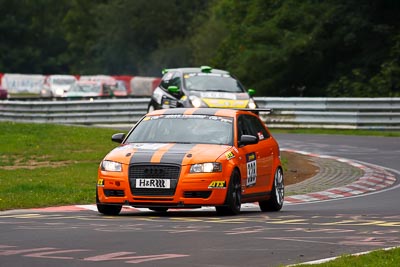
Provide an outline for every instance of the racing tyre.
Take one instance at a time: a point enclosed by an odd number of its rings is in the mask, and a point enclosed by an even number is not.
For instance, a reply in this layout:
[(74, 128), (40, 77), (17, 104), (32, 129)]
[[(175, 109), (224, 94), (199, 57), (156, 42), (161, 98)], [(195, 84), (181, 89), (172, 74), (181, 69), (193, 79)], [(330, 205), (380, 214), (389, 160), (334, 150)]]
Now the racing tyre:
[(230, 182), (226, 198), (225, 205), (223, 206), (216, 206), (216, 210), (218, 215), (236, 215), (240, 213), (241, 205), (241, 182), (240, 173), (235, 169), (232, 174), (230, 178)]
[(105, 215), (118, 215), (120, 212), (122, 208), (122, 205), (113, 205), (97, 204), (97, 208), (99, 212)]
[(155, 110), (156, 110), (156, 109), (153, 104), (149, 104), (148, 108), (147, 113), (149, 113)]
[(96, 203), (98, 212), (101, 213), (105, 215), (118, 215), (120, 212), (122, 208), (122, 205), (111, 205), (103, 204), (99, 203), (98, 197), (97, 194), (97, 190), (96, 193)]
[(260, 209), (264, 212), (267, 211), (278, 211), (282, 208), (284, 200), (284, 184), (283, 173), (281, 168), (278, 168), (275, 173), (273, 186), (271, 194), (271, 198), (265, 201), (260, 201), (259, 204)]

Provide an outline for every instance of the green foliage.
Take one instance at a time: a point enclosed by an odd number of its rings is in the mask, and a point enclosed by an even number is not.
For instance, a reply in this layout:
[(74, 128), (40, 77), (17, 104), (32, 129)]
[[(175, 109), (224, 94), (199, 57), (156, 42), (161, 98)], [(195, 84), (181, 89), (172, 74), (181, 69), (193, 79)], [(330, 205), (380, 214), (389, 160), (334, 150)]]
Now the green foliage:
[(62, 28), (62, 24), (58, 21), (65, 16), (66, 11), (69, 7), (69, 0), (51, 1), (42, 0), (30, 1), (14, 1), (0, 0), (0, 10), (3, 11), (0, 20), (0, 72), (21, 73), (64, 73), (68, 71), (67, 62), (63, 58), (62, 53), (67, 49), (67, 43)]
[(64, 36), (68, 43), (68, 48), (63, 55), (69, 61), (70, 67), (69, 72), (75, 74), (82, 74), (80, 75), (99, 73), (101, 69), (99, 62), (98, 56), (95, 52), (94, 48), (97, 42), (97, 39), (95, 30), (99, 28), (96, 22), (96, 18), (98, 14), (96, 11), (97, 6), (95, 1), (75, 0), (71, 0), (71, 6), (61, 21), (64, 31)]
[(201, 0), (189, 1), (169, 0), (106, 0), (14, 1), (0, 0), (0, 9), (6, 11), (0, 20), (0, 73), (46, 73), (102, 74), (158, 76), (163, 68), (203, 65), (208, 65), (228, 70), (240, 79), (247, 88), (256, 88), (258, 96), (323, 96), (394, 97), (400, 95), (400, 22), (398, 18), (400, 2), (392, 0), (364, 1), (328, 0), (324, 1), (308, 0), (303, 1), (293, 0)]
[[(203, 8), (208, 2), (198, 0), (194, 1), (132, 0), (105, 1), (99, 5), (97, 1), (83, 1), (75, 0), (79, 3), (91, 3), (92, 8), (87, 11), (88, 16), (84, 15), (78, 18), (88, 20), (84, 30), (80, 33), (91, 36), (76, 39), (77, 48), (81, 47), (78, 42), (84, 40), (84, 51), (88, 52), (89, 61), (79, 68), (89, 73), (124, 74), (132, 74), (145, 76), (150, 75), (159, 75), (162, 67), (176, 67), (186, 63), (189, 59), (188, 47), (181, 41), (186, 35), (190, 22), (196, 11)], [(72, 31), (68, 31), (72, 39), (76, 37), (74, 29), (80, 23), (74, 20), (68, 22)], [(76, 10), (71, 10), (70, 15), (73, 16), (82, 11), (77, 5)], [(78, 50), (74, 55), (78, 59), (81, 54)]]
[[(389, 53), (394, 50), (399, 46), (392, 36), (397, 33), (399, 22), (395, 18), (400, 6), (390, 1), (372, 2), (348, 1), (251, 1), (247, 3), (227, 0), (219, 2), (219, 9), (224, 10), (226, 15), (220, 19), (229, 25), (229, 35), (223, 42), (222, 48), (218, 51), (217, 60), (223, 66), (235, 73), (247, 84), (263, 95), (274, 96), (367, 96), (373, 91), (389, 96), (391, 92), (398, 90), (398, 84), (388, 81), (389, 76), (393, 77), (397, 69), (399, 58), (395, 52)], [(382, 64), (382, 73), (372, 80), (369, 91), (365, 90), (368, 81), (378, 73)], [(388, 90), (388, 82), (394, 86)]]
[(215, 62), (214, 58), (216, 57), (218, 49), (223, 41), (228, 35), (228, 28), (226, 23), (220, 19), (220, 14), (214, 10), (216, 8), (212, 5), (210, 5), (210, 8), (198, 13), (196, 17), (194, 18), (192, 26), (190, 29), (190, 36), (188, 37), (188, 41), (190, 48), (192, 52), (192, 65), (195, 66), (210, 65), (215, 66), (219, 66), (218, 62)]
[(400, 34), (399, 34), (393, 38), (394, 44), (387, 59), (380, 65), (378, 70), (372, 76), (367, 74), (365, 69), (357, 68), (359, 69), (353, 69), (350, 74), (344, 75), (337, 80), (333, 82), (328, 86), (327, 91), (330, 96), (340, 96), (349, 97), (353, 96), (362, 97), (382, 97), (380, 96), (396, 97), (400, 97)]

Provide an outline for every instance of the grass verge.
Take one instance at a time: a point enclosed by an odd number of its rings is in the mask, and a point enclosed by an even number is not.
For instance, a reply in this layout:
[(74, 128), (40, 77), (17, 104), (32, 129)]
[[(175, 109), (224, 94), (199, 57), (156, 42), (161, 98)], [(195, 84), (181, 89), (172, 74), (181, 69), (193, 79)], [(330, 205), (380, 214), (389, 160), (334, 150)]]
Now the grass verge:
[(399, 266), (400, 258), (400, 247), (392, 249), (386, 250), (380, 250), (374, 251), (370, 253), (361, 255), (345, 255), (334, 260), (323, 263), (317, 264), (306, 264), (294, 265), (297, 267), (346, 267), (350, 266), (355, 267), (395, 267)]
[(0, 123), (0, 210), (49, 206), (56, 205), (93, 203), (95, 199), (95, 187), (97, 176), (97, 168), (100, 161), (116, 144), (111, 141), (111, 136), (116, 130), (84, 127), (76, 127), (48, 124)]

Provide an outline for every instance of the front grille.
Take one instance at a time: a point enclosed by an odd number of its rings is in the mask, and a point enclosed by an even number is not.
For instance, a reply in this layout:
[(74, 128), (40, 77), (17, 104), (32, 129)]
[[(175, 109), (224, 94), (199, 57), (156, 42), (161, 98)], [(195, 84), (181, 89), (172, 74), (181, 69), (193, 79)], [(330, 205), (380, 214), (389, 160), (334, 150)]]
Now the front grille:
[[(129, 179), (131, 191), (132, 194), (138, 196), (174, 196), (180, 173), (180, 165), (162, 164), (132, 164), (129, 168)], [(136, 179), (170, 179), (170, 188), (166, 189), (154, 188), (136, 188)]]
[(185, 191), (184, 193), (184, 197), (187, 198), (201, 198), (205, 199), (210, 197), (211, 193), (211, 191)]
[(116, 190), (104, 189), (104, 194), (108, 197), (112, 196), (117, 197), (124, 197), (125, 195), (123, 190)]

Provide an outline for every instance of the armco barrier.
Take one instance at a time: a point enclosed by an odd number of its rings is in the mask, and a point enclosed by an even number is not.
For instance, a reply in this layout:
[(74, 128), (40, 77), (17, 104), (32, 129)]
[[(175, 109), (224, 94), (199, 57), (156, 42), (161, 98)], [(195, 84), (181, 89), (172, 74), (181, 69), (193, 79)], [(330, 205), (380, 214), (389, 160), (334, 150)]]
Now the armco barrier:
[(149, 98), (126, 98), (124, 99), (104, 99), (84, 100), (62, 101), (0, 101), (0, 121), (30, 122), (45, 123), (70, 124), (132, 124), (138, 121), (146, 112)]
[[(270, 128), (300, 128), (365, 129), (400, 130), (400, 98), (293, 98), (257, 97), (256, 101), (260, 107), (274, 109), (270, 115), (261, 111), (260, 115)], [(146, 113), (149, 98), (120, 98), (118, 99), (105, 99), (62, 101), (14, 101), (6, 100), (0, 101), (0, 121), (30, 122), (68, 124), (104, 124), (108, 125), (117, 124), (133, 124)]]
[(283, 128), (329, 128), (336, 129), (340, 128), (347, 129), (389, 129), (396, 130), (400, 129), (400, 98), (265, 98), (256, 98), (257, 103), (261, 107), (267, 107), (273, 109), (273, 113), (269, 115), (261, 114), (262, 117), (270, 127)]

